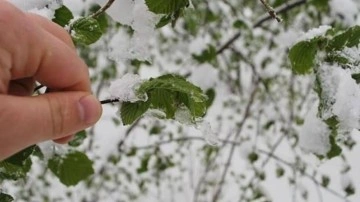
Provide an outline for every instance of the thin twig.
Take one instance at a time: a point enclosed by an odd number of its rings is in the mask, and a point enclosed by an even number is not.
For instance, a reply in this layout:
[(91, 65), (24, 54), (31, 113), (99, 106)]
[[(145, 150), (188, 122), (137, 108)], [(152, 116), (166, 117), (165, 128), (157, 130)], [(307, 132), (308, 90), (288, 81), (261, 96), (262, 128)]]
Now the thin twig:
[(100, 16), (102, 14), (109, 8), (110, 8), (112, 4), (113, 4), (115, 0), (109, 0), (106, 4), (94, 13), (91, 15), (89, 16), (92, 18), (96, 18)]
[[(228, 172), (231, 162), (233, 156), (235, 151), (236, 145), (232, 145), (226, 162), (225, 167), (223, 172), (217, 189), (213, 197), (212, 202), (214, 202), (218, 201), (223, 186), (225, 181), (225, 178)], [(248, 104), (247, 104), (243, 118), (241, 121), (239, 126), (238, 127), (234, 140), (236, 141), (239, 137), (242, 131), (242, 129), (244, 125), (250, 114), (250, 110), (255, 98), (255, 97), (257, 90), (258, 84), (257, 82), (250, 96)]]
[[(307, 0), (299, 0), (288, 4), (285, 4), (273, 10), (278, 14), (284, 13), (297, 7), (303, 4), (307, 3)], [(227, 41), (217, 50), (217, 54), (220, 54), (230, 47), (236, 40), (240, 38), (241, 34), (241, 31), (239, 31), (232, 37)], [(272, 17), (268, 15), (262, 17), (258, 20), (256, 22), (253, 26), (253, 28), (255, 28), (259, 27), (265, 22), (272, 19)]]
[(308, 173), (305, 172), (293, 164), (284, 160), (270, 152), (260, 149), (256, 150), (260, 153), (264, 154), (273, 159), (291, 168), (292, 169), (296, 169), (306, 177), (310, 179), (312, 181), (318, 186), (322, 188), (335, 196), (336, 196), (344, 201), (349, 201), (347, 198), (334, 190), (328, 187), (326, 187), (322, 186), (320, 182), (316, 180), (316, 178)]
[(106, 99), (99, 102), (102, 104), (107, 104), (112, 103), (110, 104), (116, 103), (121, 101), (117, 98), (112, 98), (114, 99)]
[(279, 16), (278, 18), (276, 11), (270, 6), (268, 2), (264, 0), (260, 0), (261, 2), (265, 7), (267, 11), (272, 18), (278, 20), (276, 21), (281, 22), (282, 20)]

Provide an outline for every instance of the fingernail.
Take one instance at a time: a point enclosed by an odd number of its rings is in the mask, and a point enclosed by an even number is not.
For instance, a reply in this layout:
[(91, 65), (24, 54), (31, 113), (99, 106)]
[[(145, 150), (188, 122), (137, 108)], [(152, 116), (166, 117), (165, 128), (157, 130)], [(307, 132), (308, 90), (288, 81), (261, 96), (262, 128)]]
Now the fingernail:
[(82, 97), (79, 101), (79, 105), (80, 117), (84, 123), (88, 124), (92, 124), (96, 122), (99, 118), (101, 113), (101, 109), (99, 101), (92, 95), (88, 95), (84, 97)]

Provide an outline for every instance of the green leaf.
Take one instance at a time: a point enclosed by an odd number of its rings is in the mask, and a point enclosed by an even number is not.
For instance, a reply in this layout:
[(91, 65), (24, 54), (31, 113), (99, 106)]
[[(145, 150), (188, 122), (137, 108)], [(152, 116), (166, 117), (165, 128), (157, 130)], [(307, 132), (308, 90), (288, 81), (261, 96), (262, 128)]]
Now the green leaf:
[(0, 193), (0, 202), (10, 202), (14, 201), (14, 198), (13, 197), (9, 195), (4, 193)]
[(346, 196), (349, 196), (355, 194), (355, 187), (351, 184), (350, 184), (344, 188), (344, 190), (346, 194)]
[(75, 136), (68, 144), (69, 146), (76, 147), (80, 146), (83, 142), (86, 137), (86, 131), (84, 130), (82, 131), (81, 131), (75, 134)]
[(251, 164), (252, 163), (253, 163), (257, 161), (258, 159), (258, 154), (254, 152), (252, 152), (247, 156), (249, 157), (247, 157)]
[(34, 150), (38, 146), (31, 146), (6, 159), (5, 160), (0, 162), (0, 179), (7, 179), (16, 180), (21, 178), (25, 178), (31, 167), (32, 163), (30, 156), (33, 154)]
[(333, 51), (340, 50), (346, 47), (353, 47), (359, 45), (360, 41), (360, 26), (355, 26), (348, 29), (344, 32), (340, 34), (335, 36), (334, 38), (330, 40), (327, 49), (327, 51)]
[(290, 49), (289, 56), (293, 71), (298, 74), (305, 74), (310, 72), (313, 67), (315, 63), (315, 59), (317, 51), (316, 40), (313, 40), (309, 41), (302, 41), (296, 44)]
[(236, 20), (233, 24), (233, 27), (237, 29), (247, 29), (248, 27), (248, 26), (244, 21), (240, 20)]
[(140, 101), (135, 103), (126, 102), (122, 103), (120, 111), (121, 118), (124, 125), (132, 124), (132, 123), (140, 117), (148, 110), (150, 106), (150, 102), (148, 101), (144, 102)]
[(57, 156), (49, 160), (48, 165), (49, 169), (54, 173), (64, 185), (68, 186), (77, 185), (80, 181), (84, 180), (94, 173), (92, 166), (92, 161), (83, 153), (76, 151), (70, 153), (65, 156)]
[(64, 27), (69, 24), (70, 20), (74, 18), (74, 17), (72, 13), (67, 7), (63, 5), (59, 8), (55, 10), (54, 18), (51, 20), (54, 22), (63, 27)]
[(352, 77), (356, 82), (358, 85), (360, 82), (360, 73), (356, 73), (358, 74), (352, 74)]
[(215, 98), (216, 94), (215, 90), (212, 88), (208, 89), (206, 92), (206, 96), (207, 94), (208, 99), (206, 103), (208, 109), (211, 105), (212, 105)]
[(208, 45), (207, 49), (203, 50), (201, 54), (198, 55), (194, 54), (191, 56), (200, 63), (204, 63), (206, 62), (210, 63), (216, 60), (217, 52), (215, 47), (211, 45)]
[[(108, 26), (108, 22), (107, 15), (104, 13), (95, 18), (98, 22), (102, 31), (102, 33), (106, 33)], [(100, 6), (95, 4), (96, 5), (94, 5), (90, 8), (90, 12), (94, 13), (95, 12), (101, 8)]]
[(172, 15), (166, 15), (162, 17), (158, 22), (155, 27), (158, 28), (160, 28), (168, 24), (172, 21)]
[(176, 109), (175, 103), (175, 99), (173, 94), (168, 90), (164, 89), (155, 89), (150, 92), (149, 93), (150, 101), (152, 105), (152, 108), (159, 109), (165, 112), (167, 118), (169, 119), (174, 117)]
[(177, 11), (188, 6), (189, 4), (189, 0), (145, 0), (146, 4), (151, 12), (155, 13), (156, 14), (169, 14)]
[(316, 7), (317, 9), (325, 11), (328, 10), (329, 6), (329, 0), (312, 0), (308, 3), (310, 3)]
[(326, 154), (327, 158), (331, 159), (332, 158), (340, 155), (342, 151), (342, 150), (336, 143), (335, 138), (332, 134), (329, 138), (331, 147), (329, 152)]
[(97, 41), (102, 35), (102, 31), (98, 21), (93, 18), (88, 17), (86, 18), (81, 18), (77, 20), (70, 25), (70, 29), (72, 30), (72, 36), (75, 41), (86, 45), (89, 45)]
[(326, 186), (327, 188), (330, 182), (330, 178), (328, 176), (324, 175), (322, 177), (321, 185), (326, 188)]
[(144, 155), (141, 160), (140, 166), (137, 170), (137, 173), (140, 174), (148, 171), (148, 165), (151, 155), (152, 154), (148, 154), (148, 153)]

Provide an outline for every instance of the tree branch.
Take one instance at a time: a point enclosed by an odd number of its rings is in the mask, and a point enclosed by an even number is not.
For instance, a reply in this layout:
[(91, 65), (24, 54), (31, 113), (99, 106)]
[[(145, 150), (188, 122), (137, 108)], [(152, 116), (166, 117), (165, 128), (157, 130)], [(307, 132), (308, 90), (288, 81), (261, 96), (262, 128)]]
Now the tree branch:
[[(288, 4), (285, 4), (273, 10), (277, 13), (278, 14), (284, 13), (297, 7), (306, 3), (307, 3), (307, 0), (298, 0)], [(217, 54), (221, 54), (222, 53), (232, 45), (241, 35), (241, 31), (238, 32), (226, 42), (217, 50)], [(258, 20), (256, 22), (253, 26), (253, 28), (255, 28), (259, 27), (265, 22), (272, 19), (274, 17), (267, 15), (262, 17)]]
[(336, 196), (344, 201), (349, 201), (347, 198), (334, 190), (330, 188), (322, 186), (320, 182), (316, 180), (316, 178), (308, 173), (307, 173), (300, 169), (298, 167), (291, 163), (286, 161), (275, 155), (274, 154), (264, 150), (258, 149), (257, 151), (262, 154), (264, 154), (273, 159), (291, 168), (292, 169), (296, 170), (301, 173), (306, 177), (308, 178), (316, 184), (317, 186), (322, 187), (322, 188), (335, 196)]
[[(230, 151), (229, 155), (226, 162), (220, 181), (218, 185), (218, 187), (213, 197), (212, 202), (214, 202), (218, 201), (223, 186), (225, 181), (225, 178), (228, 172), (231, 162), (236, 146), (237, 145), (232, 145)], [(253, 103), (255, 99), (255, 96), (257, 91), (258, 83), (256, 83), (255, 87), (252, 92), (250, 96), (248, 104), (247, 104), (243, 118), (241, 121), (235, 136), (234, 140), (236, 141), (240, 135), (243, 127), (250, 114), (250, 110)]]
[(110, 8), (112, 4), (113, 4), (115, 0), (109, 0), (106, 4), (94, 13), (91, 15), (89, 16), (92, 18), (96, 18), (100, 16), (102, 14), (109, 8)]

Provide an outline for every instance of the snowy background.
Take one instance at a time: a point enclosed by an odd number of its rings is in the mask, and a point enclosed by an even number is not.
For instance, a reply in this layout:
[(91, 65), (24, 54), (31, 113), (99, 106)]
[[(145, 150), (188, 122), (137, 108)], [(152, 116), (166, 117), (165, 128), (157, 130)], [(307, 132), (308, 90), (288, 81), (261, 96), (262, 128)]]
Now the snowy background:
[[(101, 120), (87, 132), (89, 136), (79, 148), (87, 153), (94, 162), (95, 174), (90, 180), (69, 188), (64, 186), (47, 170), (43, 162), (36, 159), (28, 179), (16, 183), (9, 181), (1, 183), (1, 189), (16, 197), (16, 201), (159, 201), (212, 201), (215, 194), (221, 190), (219, 201), (360, 201), (360, 171), (359, 155), (360, 127), (360, 89), (347, 70), (327, 68), (326, 64), (320, 64), (324, 81), (332, 91), (328, 93), (333, 101), (331, 112), (341, 119), (343, 154), (337, 158), (319, 160), (312, 152), (325, 155), (330, 147), (328, 141), (329, 129), (317, 116), (318, 99), (313, 89), (314, 78), (310, 75), (298, 76), (291, 72), (287, 54), (288, 49), (297, 42), (323, 34), (332, 27), (345, 28), (360, 24), (360, 2), (356, 0), (330, 0), (328, 10), (320, 12), (315, 6), (301, 7), (281, 16), (285, 20), (280, 24), (272, 19), (255, 28), (257, 19), (268, 15), (260, 2), (232, 0), (222, 1), (210, 0), (206, 2), (194, 1), (173, 28), (169, 25), (159, 29), (154, 28), (160, 17), (150, 12), (143, 0), (117, 0), (108, 11), (110, 27), (100, 40), (88, 48), (78, 49), (81, 56), (86, 52), (86, 61), (96, 60), (88, 65), (93, 81), (93, 91), (103, 100), (125, 91), (136, 84), (130, 82), (158, 76), (168, 72), (188, 76), (188, 80), (205, 90), (214, 89), (216, 93), (215, 99), (204, 119), (209, 123), (219, 142), (218, 146), (210, 145), (214, 140), (209, 131), (200, 130), (196, 127), (146, 116), (135, 123), (135, 127), (118, 125), (117, 105), (105, 105)], [(32, 0), (10, 0), (17, 6), (25, 11), (37, 13), (51, 19), (62, 1)], [(227, 50), (217, 55), (217, 59), (202, 64), (192, 56), (200, 54), (211, 45), (217, 49), (240, 31), (232, 24), (240, 18), (244, 24), (240, 38)], [(107, 0), (64, 0), (63, 4), (67, 6), (76, 17), (88, 15), (90, 7), (96, 4), (103, 5)], [(175, 165), (160, 172), (154, 168), (158, 158), (170, 158)], [(151, 154), (147, 172), (136, 173), (145, 154)], [(358, 47), (343, 52), (360, 61), (360, 52)], [(42, 149), (50, 148), (53, 153), (54, 142), (42, 143)], [(345, 189), (354, 188), (356, 192), (347, 198)], [(58, 153), (67, 150), (66, 146), (55, 145)], [(125, 76), (123, 83), (114, 83), (115, 79)], [(279, 2), (290, 3), (294, 1), (270, 1), (271, 5)], [(127, 155), (134, 147), (137, 151), (135, 155)], [(254, 162), (248, 157), (255, 153), (257, 158)], [(125, 99), (133, 99), (134, 95), (127, 93)], [(159, 130), (157, 135), (152, 134), (153, 129)], [(188, 141), (172, 141), (180, 138)], [(133, 60), (148, 61), (143, 63)]]

